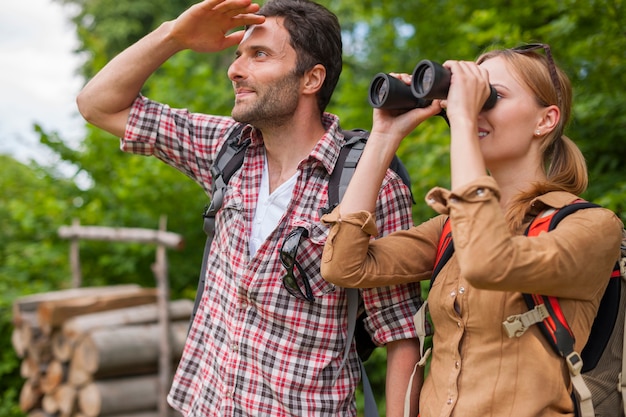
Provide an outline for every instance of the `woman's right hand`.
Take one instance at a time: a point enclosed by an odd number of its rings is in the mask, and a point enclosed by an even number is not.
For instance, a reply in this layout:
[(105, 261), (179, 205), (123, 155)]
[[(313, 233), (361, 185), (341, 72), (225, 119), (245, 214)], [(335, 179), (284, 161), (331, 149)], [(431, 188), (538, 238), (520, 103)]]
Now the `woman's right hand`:
[[(439, 113), (441, 109), (439, 102), (435, 99), (432, 104), (425, 108), (416, 108), (405, 112), (394, 110), (373, 109), (373, 126), (365, 148), (349, 185), (345, 193), (340, 206), (340, 215), (365, 210), (371, 212), (375, 212), (376, 200), (385, 174), (402, 140), (423, 121), (430, 117)], [(407, 74), (392, 74), (407, 84), (411, 83), (411, 76)]]

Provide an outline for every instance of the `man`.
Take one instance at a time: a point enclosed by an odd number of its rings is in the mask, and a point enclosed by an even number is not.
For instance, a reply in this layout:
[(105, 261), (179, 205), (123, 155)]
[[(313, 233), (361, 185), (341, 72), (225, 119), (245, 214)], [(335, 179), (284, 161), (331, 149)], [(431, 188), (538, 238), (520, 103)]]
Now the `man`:
[[(248, 0), (208, 0), (194, 5), (176, 19), (165, 23), (115, 58), (86, 85), (76, 102), (87, 121), (122, 138), (122, 150), (155, 156), (185, 173), (210, 193), (212, 180), (210, 170), (217, 153), (235, 126), (245, 124), (241, 140), (251, 140), (241, 169), (231, 179), (221, 209), (216, 218), (216, 232), (209, 256), (205, 289), (167, 400), (186, 416), (355, 416), (354, 392), (359, 380), (359, 363), (353, 347), (347, 366), (340, 366), (346, 341), (347, 309), (345, 291), (324, 281), (319, 272), (321, 255), (328, 231), (319, 221), (320, 210), (328, 204), (327, 184), (343, 141), (337, 117), (324, 112), (341, 73), (341, 32), (336, 16), (309, 0), (270, 0), (262, 9)], [(178, 51), (215, 52), (237, 44), (236, 58), (227, 71), (236, 95), (231, 117), (188, 113), (149, 100), (138, 93), (148, 77), (164, 62)], [(420, 303), (416, 285), (362, 291), (374, 340), (388, 349), (387, 416), (400, 415), (411, 370), (419, 355), (411, 318)], [(410, 196), (399, 178), (389, 170), (378, 201), (377, 224), (382, 235), (411, 225)], [(288, 284), (290, 279), (310, 281), (310, 295)], [(243, 24), (248, 29), (224, 35)]]

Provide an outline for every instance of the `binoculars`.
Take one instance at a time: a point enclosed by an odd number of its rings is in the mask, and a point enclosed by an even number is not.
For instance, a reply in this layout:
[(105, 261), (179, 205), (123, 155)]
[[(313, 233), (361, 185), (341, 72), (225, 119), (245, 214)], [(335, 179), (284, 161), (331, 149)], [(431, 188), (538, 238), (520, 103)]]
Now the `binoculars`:
[[(388, 74), (380, 73), (373, 77), (369, 90), (369, 102), (372, 107), (390, 110), (407, 110), (426, 107), (435, 99), (446, 99), (450, 85), (451, 72), (441, 65), (430, 60), (422, 60), (416, 66), (413, 72), (411, 86)], [(497, 93), (491, 85), (491, 92), (482, 109), (487, 110), (495, 106), (497, 99)]]

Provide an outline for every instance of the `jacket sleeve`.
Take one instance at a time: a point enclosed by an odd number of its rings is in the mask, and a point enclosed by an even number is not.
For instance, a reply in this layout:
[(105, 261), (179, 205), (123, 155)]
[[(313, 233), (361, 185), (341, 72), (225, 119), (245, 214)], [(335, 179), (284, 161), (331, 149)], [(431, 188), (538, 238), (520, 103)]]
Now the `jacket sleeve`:
[(441, 215), (416, 227), (406, 230), (398, 231), (378, 240), (370, 239), (378, 233), (371, 213), (361, 212), (350, 214), (340, 218), (338, 208), (331, 213), (323, 217), (321, 221), (332, 226), (324, 250), (321, 271), (325, 279), (339, 286), (367, 288), (401, 284), (430, 279), (435, 258), (437, 245), (444, 219)]
[(613, 267), (619, 255), (623, 224), (612, 211), (600, 207), (580, 210), (564, 218), (553, 231), (534, 237), (516, 235), (509, 230), (499, 203), (498, 187), (492, 178), (486, 177), (452, 192), (437, 192), (430, 195), (433, 200), (449, 211), (456, 254), (462, 276), (474, 287), (484, 289), (539, 294), (584, 300), (596, 299), (599, 292), (604, 290)]

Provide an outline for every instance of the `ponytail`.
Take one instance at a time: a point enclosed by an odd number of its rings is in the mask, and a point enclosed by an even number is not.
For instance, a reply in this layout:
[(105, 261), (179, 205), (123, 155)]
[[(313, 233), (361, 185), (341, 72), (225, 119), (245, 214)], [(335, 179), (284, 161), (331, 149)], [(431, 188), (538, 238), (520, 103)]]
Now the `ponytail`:
[(507, 218), (512, 232), (517, 233), (524, 223), (528, 207), (535, 198), (546, 193), (556, 191), (563, 191), (576, 195), (580, 195), (587, 189), (588, 181), (588, 173), (584, 156), (576, 144), (566, 136), (563, 135), (551, 141), (547, 137), (545, 143), (550, 143), (543, 151), (547, 175), (547, 180), (533, 185), (531, 189), (516, 196), (511, 203), (507, 212)]

